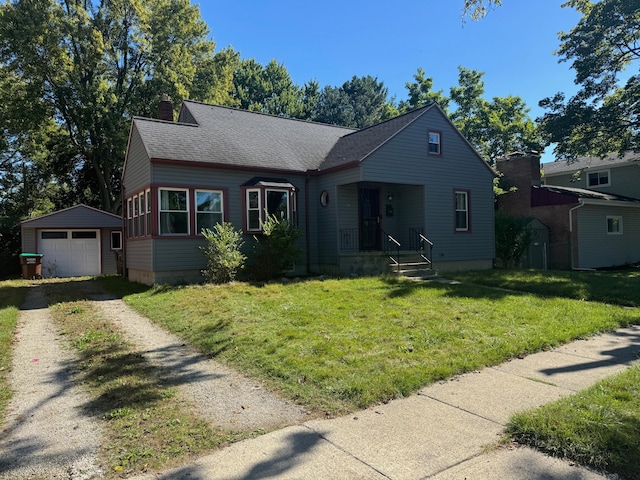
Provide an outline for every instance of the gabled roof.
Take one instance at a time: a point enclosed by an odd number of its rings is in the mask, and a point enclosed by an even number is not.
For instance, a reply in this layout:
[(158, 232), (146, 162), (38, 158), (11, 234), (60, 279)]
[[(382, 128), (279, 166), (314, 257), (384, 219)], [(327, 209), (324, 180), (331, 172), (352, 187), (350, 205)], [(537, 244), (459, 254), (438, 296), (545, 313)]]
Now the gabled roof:
[(591, 156), (579, 157), (575, 160), (569, 163), (566, 161), (559, 161), (544, 163), (542, 167), (546, 176), (550, 176), (569, 173), (585, 169), (599, 169), (623, 166), (635, 162), (640, 162), (640, 152), (629, 152), (621, 157), (617, 154), (610, 154), (604, 158)]
[(374, 151), (393, 137), (408, 125), (427, 111), (432, 108), (434, 104), (414, 110), (386, 121), (341, 137), (322, 163), (320, 164), (319, 169), (324, 170), (353, 162), (361, 161)]
[(82, 204), (74, 206), (34, 218), (22, 221), (20, 225), (36, 228), (117, 228), (122, 227), (122, 219), (120, 216)]
[(607, 193), (585, 189), (569, 187), (564, 187), (549, 185), (534, 186), (532, 188), (563, 195), (573, 197), (579, 200), (610, 202), (620, 202), (635, 206), (640, 206), (640, 199)]
[(187, 100), (183, 102), (180, 118), (193, 118), (198, 124), (176, 123), (136, 117), (132, 122), (138, 131), (150, 159), (163, 159), (275, 170), (304, 172), (317, 169), (340, 138), (355, 131), (354, 129), (316, 123), (217, 106)]

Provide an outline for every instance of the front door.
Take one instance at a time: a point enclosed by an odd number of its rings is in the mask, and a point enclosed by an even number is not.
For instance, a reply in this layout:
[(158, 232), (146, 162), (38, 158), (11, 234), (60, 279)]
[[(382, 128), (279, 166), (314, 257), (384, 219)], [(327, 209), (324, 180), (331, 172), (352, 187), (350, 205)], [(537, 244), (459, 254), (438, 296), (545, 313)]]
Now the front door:
[(381, 249), (380, 236), (380, 204), (379, 189), (362, 187), (359, 190), (359, 213), (360, 223), (359, 227), (360, 243), (360, 250), (365, 251), (378, 251)]

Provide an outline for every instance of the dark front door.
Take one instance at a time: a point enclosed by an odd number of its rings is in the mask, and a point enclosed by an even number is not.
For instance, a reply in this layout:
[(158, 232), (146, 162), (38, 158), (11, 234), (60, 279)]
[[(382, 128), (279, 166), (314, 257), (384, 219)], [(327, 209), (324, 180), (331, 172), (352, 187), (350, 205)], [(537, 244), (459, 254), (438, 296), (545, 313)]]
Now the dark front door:
[(381, 250), (380, 235), (380, 198), (378, 189), (361, 187), (359, 190), (359, 211), (360, 223), (359, 227), (360, 241), (360, 250)]

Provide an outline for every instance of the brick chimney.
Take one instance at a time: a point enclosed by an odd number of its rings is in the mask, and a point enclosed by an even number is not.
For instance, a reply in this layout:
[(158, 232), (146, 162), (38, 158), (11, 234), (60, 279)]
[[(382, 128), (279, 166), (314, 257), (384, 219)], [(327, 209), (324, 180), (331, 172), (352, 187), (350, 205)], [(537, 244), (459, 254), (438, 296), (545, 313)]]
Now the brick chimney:
[(160, 101), (158, 105), (158, 119), (173, 122), (174, 120), (173, 103), (169, 95), (165, 93), (166, 94), (162, 94)]
[(516, 187), (517, 191), (498, 196), (498, 206), (510, 213), (517, 214), (527, 215), (531, 207), (531, 187), (541, 185), (540, 162), (540, 155), (536, 152), (517, 152), (506, 156), (497, 160), (496, 165), (497, 170), (504, 175), (502, 182), (506, 188)]

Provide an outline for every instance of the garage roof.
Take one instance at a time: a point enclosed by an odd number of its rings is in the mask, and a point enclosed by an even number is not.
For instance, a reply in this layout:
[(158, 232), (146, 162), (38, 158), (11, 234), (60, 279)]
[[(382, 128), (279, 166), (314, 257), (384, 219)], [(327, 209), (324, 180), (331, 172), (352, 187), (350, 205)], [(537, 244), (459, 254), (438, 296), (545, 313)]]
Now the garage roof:
[(31, 228), (122, 228), (122, 219), (120, 216), (82, 204), (81, 204), (31, 219), (27, 220), (21, 222), (21, 226)]

